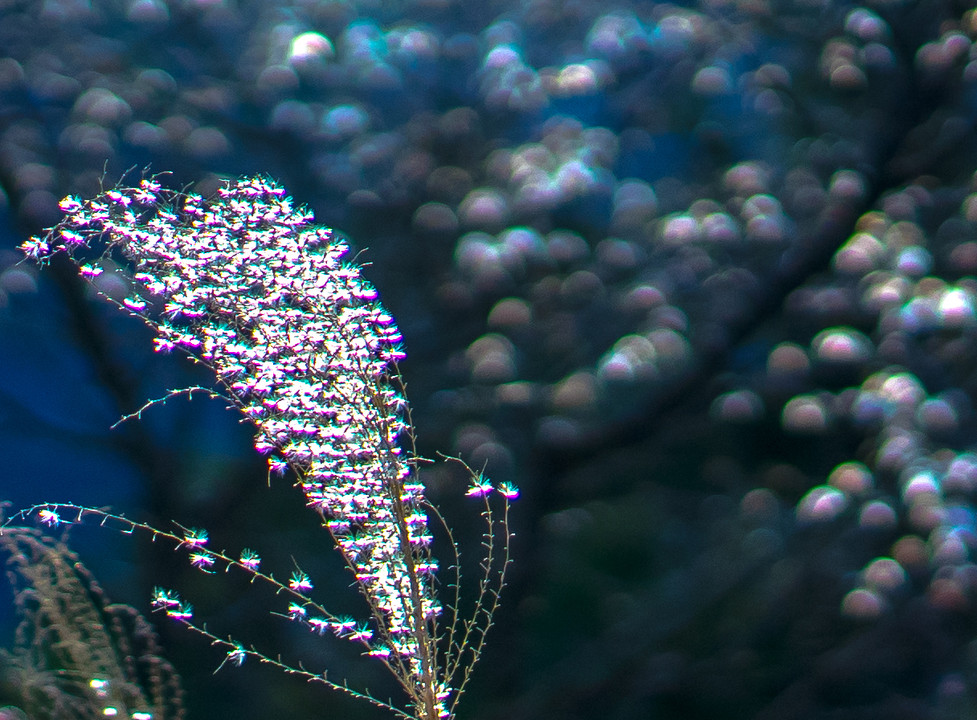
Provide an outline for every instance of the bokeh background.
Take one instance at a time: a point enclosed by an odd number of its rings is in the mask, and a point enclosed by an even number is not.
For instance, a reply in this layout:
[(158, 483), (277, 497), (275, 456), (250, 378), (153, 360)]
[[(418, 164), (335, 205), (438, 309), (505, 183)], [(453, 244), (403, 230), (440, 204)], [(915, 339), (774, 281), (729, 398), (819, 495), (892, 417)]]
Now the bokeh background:
[[(149, 329), (98, 301), (62, 262), (41, 271), (20, 261), (16, 245), (59, 219), (57, 200), (69, 193), (91, 196), (127, 172), (168, 171), (168, 185), (212, 193), (223, 178), (258, 172), (276, 178), (323, 223), (347, 234), (404, 334), (409, 359), (402, 366), (421, 455), (452, 454), (523, 490), (513, 512), (515, 565), (489, 645), (459, 715), (461, 719), (977, 718), (977, 175), (977, 14), (970, 3), (952, 0), (710, 0), (672, 4), (632, 0), (0, 0), (0, 496), (16, 508), (57, 500), (104, 506), (156, 524), (206, 527), (218, 548), (254, 547), (282, 577), (298, 562), (333, 608), (361, 612), (347, 579), (296, 490), (267, 476), (245, 426), (217, 400), (178, 398), (114, 429), (115, 420), (169, 389), (208, 382), (206, 373), (175, 356), (152, 354)], [(70, 540), (111, 596), (147, 612), (152, 585), (179, 586), (208, 626), (385, 696), (396, 693), (379, 667), (268, 613), (279, 606), (234, 576), (204, 577), (162, 545), (73, 526)], [(168, 655), (184, 678), (190, 718), (380, 718), (384, 713), (253, 663), (212, 674), (223, 654), (166, 622), (159, 627)], [(424, 474), (468, 561), (477, 563), (482, 527), (457, 466), (433, 462)]]

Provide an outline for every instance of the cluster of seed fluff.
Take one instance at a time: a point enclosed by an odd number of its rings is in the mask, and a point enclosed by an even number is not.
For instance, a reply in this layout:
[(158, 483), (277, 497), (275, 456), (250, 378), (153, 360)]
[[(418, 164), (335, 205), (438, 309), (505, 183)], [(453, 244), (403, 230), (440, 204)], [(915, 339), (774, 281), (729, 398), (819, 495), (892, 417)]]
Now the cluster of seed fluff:
[[(328, 229), (311, 224), (311, 214), (294, 208), (284, 190), (258, 177), (231, 182), (212, 199), (166, 190), (150, 177), (134, 188), (116, 188), (88, 201), (68, 197), (60, 204), (67, 217), (43, 238), (31, 238), (22, 249), (41, 261), (61, 249), (75, 255), (98, 239), (119, 250), (132, 265), (141, 292), (123, 301), (128, 309), (145, 317), (149, 305), (162, 306), (162, 318), (148, 321), (158, 329), (157, 349), (182, 348), (212, 367), (228, 395), (257, 426), (256, 449), (268, 455), (272, 471), (295, 470), (306, 497), (335, 538), (380, 624), (369, 653), (383, 658), (430, 691), (432, 668), (422, 667), (430, 651), (427, 627), (441, 611), (432, 589), (433, 559), (421, 485), (411, 479), (411, 465), (397, 444), (404, 427), (405, 399), (395, 387), (393, 365), (402, 356), (400, 335), (392, 319), (378, 303), (376, 290), (360, 276), (359, 268), (341, 261), (349, 248)], [(102, 271), (98, 262), (80, 265), (82, 274), (94, 278)]]

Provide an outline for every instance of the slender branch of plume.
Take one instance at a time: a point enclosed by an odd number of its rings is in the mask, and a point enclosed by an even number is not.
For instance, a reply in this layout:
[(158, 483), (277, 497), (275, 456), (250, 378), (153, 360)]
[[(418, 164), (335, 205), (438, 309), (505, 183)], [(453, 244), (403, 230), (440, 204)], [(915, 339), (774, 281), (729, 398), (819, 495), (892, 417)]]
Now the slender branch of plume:
[[(119, 253), (131, 267), (137, 290), (117, 303), (156, 329), (156, 350), (181, 349), (214, 372), (218, 389), (196, 387), (173, 391), (126, 416), (137, 418), (151, 405), (179, 394), (199, 391), (224, 398), (256, 426), (255, 449), (268, 456), (270, 473), (293, 472), (307, 502), (332, 536), (371, 612), (370, 627), (331, 614), (308, 597), (313, 583), (297, 566), (287, 584), (258, 569), (257, 556), (247, 550), (237, 557), (207, 548), (207, 533), (178, 526), (181, 532), (162, 531), (107, 511), (64, 504), (40, 505), (23, 512), (54, 526), (72, 512), (76, 523), (89, 514), (126, 532), (144, 531), (187, 552), (191, 563), (205, 572), (235, 567), (293, 597), (286, 617), (355, 641), (394, 673), (411, 703), (409, 713), (300, 668), (293, 668), (235, 640), (218, 637), (192, 621), (192, 609), (175, 592), (157, 589), (153, 605), (228, 651), (223, 664), (239, 665), (250, 656), (367, 699), (402, 716), (428, 720), (450, 717), (479, 657), (509, 562), (508, 503), (518, 492), (506, 485), (495, 488), (478, 474), (467, 494), (485, 499), (486, 555), (474, 612), (460, 620), (457, 591), (446, 636), (439, 635), (438, 619), (444, 611), (435, 593), (436, 560), (431, 556), (430, 507), (418, 478), (408, 411), (396, 363), (404, 357), (399, 330), (356, 265), (343, 261), (349, 247), (330, 230), (313, 224), (309, 212), (294, 207), (282, 188), (258, 176), (229, 182), (209, 202), (194, 194), (163, 189), (157, 177), (144, 177), (136, 187), (116, 187), (88, 201), (69, 196), (59, 205), (66, 216), (57, 226), (21, 246), (27, 255), (43, 263), (60, 251), (76, 261), (82, 276), (94, 281), (104, 270), (106, 256)], [(493, 513), (488, 494), (501, 494), (505, 507), (500, 521)], [(408, 454), (400, 447), (403, 436), (411, 440)], [(495, 533), (501, 532), (504, 548), (500, 555)]]

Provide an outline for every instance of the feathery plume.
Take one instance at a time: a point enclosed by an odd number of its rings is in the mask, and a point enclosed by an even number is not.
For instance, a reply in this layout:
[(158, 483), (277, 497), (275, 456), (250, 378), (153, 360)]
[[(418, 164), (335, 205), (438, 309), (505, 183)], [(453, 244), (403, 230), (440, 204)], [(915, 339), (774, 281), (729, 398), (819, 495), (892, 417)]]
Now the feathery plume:
[[(313, 224), (310, 213), (294, 207), (282, 188), (258, 176), (230, 182), (208, 201), (195, 194), (164, 189), (155, 177), (146, 177), (134, 188), (117, 187), (90, 200), (68, 197), (60, 204), (67, 217), (44, 236), (32, 238), (21, 247), (26, 254), (42, 263), (61, 250), (74, 258), (86, 279), (99, 276), (105, 256), (117, 250), (129, 261), (139, 289), (120, 303), (157, 330), (156, 350), (181, 349), (213, 369), (224, 396), (256, 425), (255, 449), (268, 456), (270, 472), (294, 471), (307, 502), (334, 538), (372, 612), (376, 629), (341, 628), (337, 634), (366, 644), (366, 654), (383, 659), (400, 680), (414, 704), (417, 718), (449, 717), (451, 690), (437, 663), (435, 622), (443, 611), (432, 589), (437, 563), (432, 557), (423, 487), (414, 476), (414, 461), (398, 444), (406, 429), (406, 401), (398, 384), (397, 361), (404, 357), (399, 330), (356, 265), (344, 261), (349, 247), (330, 230)], [(191, 563), (208, 573), (219, 558), (258, 574), (256, 557), (234, 562), (206, 549), (207, 533), (189, 529), (177, 545), (192, 551)], [(288, 587), (302, 597), (313, 588), (308, 576), (296, 570)], [(105, 246), (102, 256), (84, 262), (78, 257), (97, 246)], [(287, 616), (310, 623), (300, 602)], [(234, 643), (232, 663), (240, 665), (247, 653)], [(59, 517), (54, 505), (43, 510), (42, 523)], [(174, 606), (159, 599), (153, 601), (172, 615)], [(492, 487), (480, 480), (485, 495)]]

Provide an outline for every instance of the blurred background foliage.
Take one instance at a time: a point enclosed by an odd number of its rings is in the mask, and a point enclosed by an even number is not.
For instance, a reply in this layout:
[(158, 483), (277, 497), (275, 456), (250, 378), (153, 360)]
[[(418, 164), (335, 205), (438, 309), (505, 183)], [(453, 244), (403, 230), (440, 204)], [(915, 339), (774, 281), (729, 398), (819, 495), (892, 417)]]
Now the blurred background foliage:
[[(515, 512), (517, 565), (488, 652), (462, 707), (462, 718), (977, 718), (977, 374), (977, 12), (955, 0), (707, 0), (679, 4), (578, 0), (0, 0), (0, 449), (5, 460), (0, 493), (15, 508), (52, 499), (104, 506), (156, 523), (206, 527), (218, 548), (255, 547), (284, 577), (296, 560), (338, 611), (358, 612), (337, 558), (287, 482), (271, 482), (236, 416), (215, 400), (175, 400), (111, 431), (115, 420), (169, 389), (207, 382), (205, 373), (174, 356), (152, 354), (148, 328), (102, 304), (59, 262), (43, 274), (18, 262), (17, 244), (58, 219), (57, 201), (69, 192), (89, 196), (133, 167), (172, 172), (166, 182), (210, 194), (224, 177), (265, 172), (352, 241), (407, 340), (405, 375), (421, 454), (451, 453), (524, 490)], [(146, 609), (151, 585), (179, 586), (218, 635), (230, 631), (311, 669), (329, 668), (384, 697), (393, 691), (375, 666), (267, 614), (278, 606), (233, 576), (204, 579), (164, 548), (78, 527), (69, 539), (113, 599)], [(377, 712), (256, 665), (212, 674), (220, 654), (163, 623), (163, 646), (185, 682), (188, 717), (378, 717)], [(459, 498), (465, 481), (450, 465), (431, 464), (425, 477), (471, 561), (481, 538), (476, 510)], [(122, 276), (112, 276), (102, 290), (124, 293)]]

